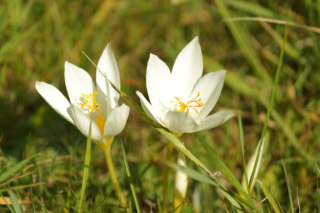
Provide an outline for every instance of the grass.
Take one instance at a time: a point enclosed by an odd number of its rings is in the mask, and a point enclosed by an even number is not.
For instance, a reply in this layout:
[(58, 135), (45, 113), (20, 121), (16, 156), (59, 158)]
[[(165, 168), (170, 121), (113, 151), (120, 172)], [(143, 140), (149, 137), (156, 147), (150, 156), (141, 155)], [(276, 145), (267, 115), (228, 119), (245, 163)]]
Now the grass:
[[(82, 67), (94, 76), (95, 68), (82, 53), (82, 50), (96, 63), (104, 47), (110, 41), (119, 66), (123, 93), (139, 104), (136, 89), (146, 94), (145, 78), (147, 61), (150, 53), (156, 54), (171, 67), (177, 55), (184, 46), (196, 36), (199, 38), (204, 58), (204, 72), (215, 71), (222, 68), (227, 70), (225, 85), (215, 110), (230, 109), (241, 115), (243, 135), (240, 131), (237, 117), (214, 129), (193, 134), (185, 134), (174, 143), (184, 142), (187, 149), (205, 166), (206, 172), (189, 159), (187, 169), (168, 163), (172, 170), (184, 170), (190, 178), (184, 211), (212, 212), (212, 209), (234, 211), (237, 205), (231, 199), (239, 204), (243, 198), (238, 193), (243, 190), (239, 184), (244, 173), (244, 162), (248, 162), (255, 151), (265, 123), (280, 55), (285, 28), (284, 21), (290, 22), (281, 70), (273, 105), (267, 127), (263, 154), (257, 181), (252, 191), (253, 202), (247, 200), (249, 206), (254, 203), (259, 211), (302, 212), (319, 211), (318, 177), (320, 125), (320, 54), (319, 49), (320, 1), (287, 1), (281, 4), (274, 0), (266, 1), (253, 0), (249, 1), (228, 0), (200, 1), (179, 0), (177, 5), (167, 1), (98, 1), (75, 1), (5, 0), (0, 7), (0, 212), (20, 211), (76, 211), (80, 197), (86, 152), (86, 138), (75, 128), (54, 112), (35, 90), (34, 83), (39, 80), (53, 84), (65, 94), (64, 77), (64, 60)], [(125, 130), (115, 138), (112, 148), (112, 156), (121, 187), (127, 196), (129, 211), (136, 212), (138, 207), (142, 212), (160, 211), (162, 199), (162, 169), (165, 163), (165, 153), (168, 133), (162, 129), (157, 129), (132, 108)], [(83, 212), (123, 211), (108, 173), (103, 154), (94, 143), (91, 152), (91, 163), (82, 208)], [(169, 203), (173, 194), (173, 171), (169, 177)], [(217, 190), (217, 183), (222, 184), (226, 191)], [(218, 174), (215, 180), (207, 172)], [(250, 19), (231, 19), (238, 17), (251, 17)], [(252, 17), (263, 17), (268, 19), (254, 19)]]

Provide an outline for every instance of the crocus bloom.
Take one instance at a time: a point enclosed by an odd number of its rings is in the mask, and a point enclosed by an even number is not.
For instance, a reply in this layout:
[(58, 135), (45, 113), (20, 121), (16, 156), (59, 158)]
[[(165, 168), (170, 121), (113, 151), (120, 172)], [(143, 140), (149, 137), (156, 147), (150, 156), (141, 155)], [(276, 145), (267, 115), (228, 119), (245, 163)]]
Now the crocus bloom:
[(120, 89), (120, 79), (118, 67), (109, 43), (104, 50), (98, 62), (98, 68), (96, 72), (96, 86), (88, 73), (82, 69), (68, 62), (65, 62), (65, 82), (70, 102), (64, 96), (57, 88), (44, 82), (37, 81), (35, 85), (37, 90), (40, 94), (56, 112), (72, 124), (76, 126), (83, 135), (88, 136), (91, 122), (91, 137), (99, 146), (103, 146), (104, 141), (120, 133), (123, 129), (126, 123), (129, 113), (129, 107), (124, 104), (118, 105), (119, 95), (110, 84), (108, 79), (114, 83)]
[(224, 70), (209, 73), (201, 77), (203, 73), (203, 62), (201, 50), (197, 36), (179, 53), (173, 67), (172, 72), (164, 62), (156, 56), (151, 53), (147, 67), (146, 81), (150, 104), (141, 93), (137, 91), (139, 97), (143, 108), (147, 115), (155, 121), (174, 132), (179, 134), (184, 133), (191, 133), (207, 129), (213, 128), (224, 123), (234, 115), (232, 111), (223, 110), (208, 116), (215, 105), (221, 93), (224, 81), (226, 71)]

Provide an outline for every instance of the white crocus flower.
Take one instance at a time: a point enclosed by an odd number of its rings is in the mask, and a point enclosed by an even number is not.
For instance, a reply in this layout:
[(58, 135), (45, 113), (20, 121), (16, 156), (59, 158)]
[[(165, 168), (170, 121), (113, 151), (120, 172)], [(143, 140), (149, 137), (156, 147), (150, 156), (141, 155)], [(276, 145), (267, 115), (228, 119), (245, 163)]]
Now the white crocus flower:
[(172, 73), (164, 62), (156, 56), (151, 53), (147, 67), (146, 81), (150, 104), (146, 99), (138, 90), (137, 93), (140, 99), (144, 111), (155, 121), (174, 132), (179, 134), (186, 133), (191, 133), (215, 127), (222, 124), (231, 118), (235, 114), (227, 110), (223, 110), (208, 116), (215, 105), (221, 93), (224, 81), (226, 71), (224, 70), (209, 73), (202, 77), (203, 71), (203, 62), (200, 44), (196, 36), (179, 54), (173, 66)]
[(98, 68), (96, 72), (96, 86), (88, 73), (82, 69), (68, 62), (65, 62), (65, 82), (69, 98), (69, 102), (57, 88), (47, 83), (37, 81), (35, 85), (37, 90), (40, 94), (56, 112), (79, 129), (80, 132), (86, 136), (89, 134), (90, 123), (92, 123), (91, 134), (91, 138), (102, 148), (105, 141), (120, 133), (125, 126), (129, 113), (129, 107), (124, 104), (118, 105), (119, 95), (110, 84), (108, 80), (109, 79), (120, 89), (120, 79), (118, 67), (109, 43), (104, 50), (98, 64)]

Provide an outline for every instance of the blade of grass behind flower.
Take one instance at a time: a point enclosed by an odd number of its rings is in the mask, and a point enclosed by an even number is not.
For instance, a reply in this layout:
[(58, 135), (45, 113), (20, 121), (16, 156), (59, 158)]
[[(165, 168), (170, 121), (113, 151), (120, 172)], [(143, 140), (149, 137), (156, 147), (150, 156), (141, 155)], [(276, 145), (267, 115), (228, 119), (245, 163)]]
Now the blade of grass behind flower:
[(39, 155), (40, 154), (35, 154), (23, 160), (12, 167), (7, 169), (6, 168), (4, 172), (1, 172), (0, 177), (0, 183), (4, 182), (5, 180), (19, 171), (21, 171), (25, 165), (29, 163), (32, 159)]
[[(249, 183), (249, 192), (251, 192), (253, 188), (259, 171), (262, 158), (265, 142), (265, 138), (263, 138), (263, 139), (259, 141), (258, 145), (254, 153), (249, 161), (247, 168), (248, 174), (248, 175), (252, 181), (252, 182)], [(256, 169), (254, 173), (253, 171), (253, 166), (256, 165)], [(250, 179), (246, 180), (249, 181), (249, 180)]]
[(294, 211), (291, 192), (289, 181), (288, 179), (286, 167), (284, 161), (282, 160), (281, 162), (283, 167), (285, 178), (288, 191), (288, 193), (290, 204), (291, 212), (293, 213)]
[[(282, 42), (280, 57), (276, 73), (275, 80), (273, 85), (272, 92), (268, 109), (264, 125), (261, 136), (260, 141), (262, 141), (265, 136), (269, 120), (273, 106), (275, 96), (277, 87), (278, 86), (280, 70), (281, 70), (283, 61), (285, 45), (286, 45), (287, 36), (288, 30), (288, 26), (286, 26), (283, 40), (283, 44)], [(250, 178), (249, 185), (250, 188), (252, 186), (253, 180), (255, 176), (256, 171), (261, 150), (262, 144), (259, 144), (258, 152), (256, 162), (255, 162), (252, 174)]]
[(250, 192), (249, 187), (248, 176), (246, 164), (244, 150), (244, 138), (243, 127), (242, 122), (241, 115), (239, 112), (238, 116), (238, 120), (239, 130), (240, 139), (241, 151), (243, 164), (244, 170), (244, 179), (243, 183), (244, 183), (245, 183), (245, 187), (244, 184), (243, 185), (243, 187), (247, 188), (246, 189), (249, 194)]
[(272, 207), (274, 211), (274, 212), (279, 213), (281, 212), (276, 202), (269, 191), (268, 190), (264, 185), (263, 183), (260, 183), (262, 189), (265, 195)]
[[(217, 183), (213, 181), (213, 180), (190, 168), (186, 167), (182, 167), (176, 164), (169, 161), (166, 161), (166, 164), (172, 168), (176, 170), (178, 170), (184, 173), (191, 178), (200, 182), (205, 183), (218, 187)], [(230, 193), (226, 191), (222, 190), (221, 191), (224, 195), (230, 202), (230, 203), (238, 209), (242, 209), (241, 205), (232, 197), (236, 195), (230, 195)]]
[(131, 190), (135, 204), (136, 208), (136, 211), (139, 213), (141, 212), (138, 199), (137, 198), (134, 185), (133, 182), (130, 170), (127, 160), (127, 159), (124, 147), (122, 142), (121, 140), (121, 144), (123, 155), (124, 161), (127, 175), (129, 179), (130, 185)]
[(14, 192), (11, 190), (8, 191), (8, 192), (11, 199), (12, 204), (14, 211), (14, 212), (19, 213), (21, 213), (21, 208), (19, 204), (18, 199)]
[(85, 193), (87, 182), (89, 174), (90, 163), (91, 157), (91, 129), (92, 121), (90, 124), (89, 130), (89, 134), (87, 138), (86, 149), (85, 162), (83, 172), (83, 177), (82, 182), (81, 193), (79, 202), (78, 207), (78, 213), (81, 212), (82, 205)]
[(244, 190), (241, 184), (232, 172), (223, 162), (212, 149), (204, 140), (198, 140), (202, 145), (210, 158), (212, 161), (212, 162), (221, 172), (230, 182), (237, 190), (241, 195), (246, 198), (247, 202), (251, 203), (250, 204), (250, 206), (253, 206), (255, 210), (255, 208), (256, 208), (252, 200)]

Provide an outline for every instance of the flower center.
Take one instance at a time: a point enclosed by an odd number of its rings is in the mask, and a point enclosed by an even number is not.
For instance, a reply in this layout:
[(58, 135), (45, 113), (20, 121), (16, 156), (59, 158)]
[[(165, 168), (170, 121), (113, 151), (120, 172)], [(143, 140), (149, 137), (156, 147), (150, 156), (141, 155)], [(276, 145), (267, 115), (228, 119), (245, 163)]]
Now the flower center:
[(102, 138), (104, 134), (104, 130), (105, 120), (103, 116), (100, 112), (100, 105), (98, 104), (96, 99), (99, 93), (95, 91), (94, 92), (86, 95), (84, 94), (83, 93), (81, 98), (80, 96), (80, 102), (81, 100), (80, 106), (81, 110), (84, 110), (85, 106), (87, 108), (89, 112), (87, 113), (88, 117), (92, 112), (97, 111), (98, 116), (99, 117), (95, 119), (95, 121), (98, 126), (102, 136)]
[(182, 112), (183, 112), (187, 111), (188, 115), (190, 113), (189, 110), (189, 108), (192, 108), (195, 112), (197, 114), (200, 112), (195, 108), (201, 107), (205, 104), (200, 101), (203, 99), (199, 98), (200, 96), (200, 92), (197, 92), (197, 96), (191, 100), (186, 103), (182, 102), (178, 97), (174, 96), (174, 98), (178, 101), (171, 101), (171, 103), (175, 103), (179, 104), (179, 109), (175, 111)]

